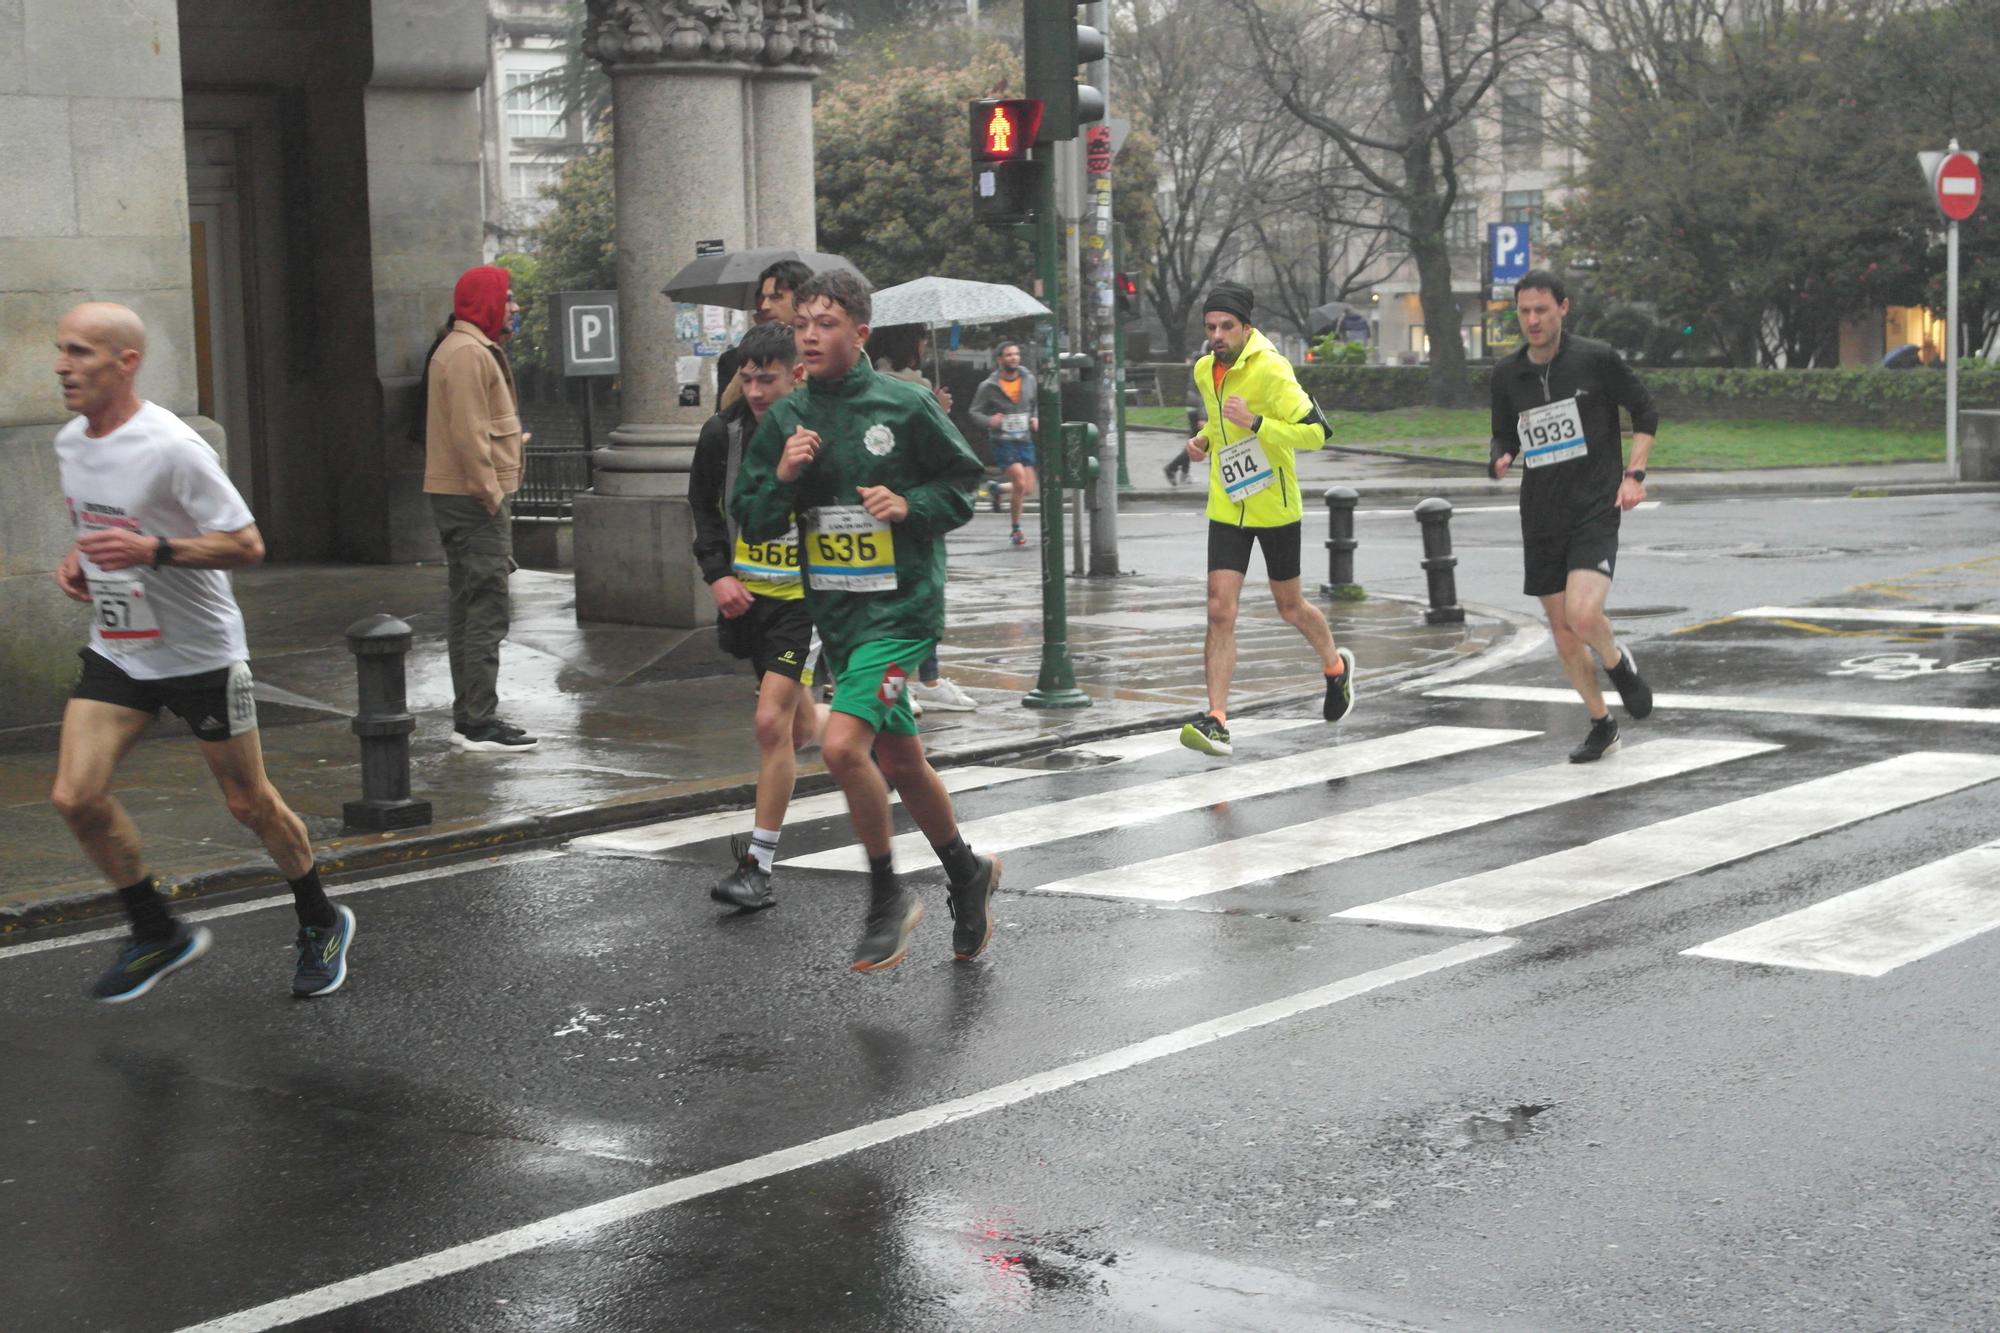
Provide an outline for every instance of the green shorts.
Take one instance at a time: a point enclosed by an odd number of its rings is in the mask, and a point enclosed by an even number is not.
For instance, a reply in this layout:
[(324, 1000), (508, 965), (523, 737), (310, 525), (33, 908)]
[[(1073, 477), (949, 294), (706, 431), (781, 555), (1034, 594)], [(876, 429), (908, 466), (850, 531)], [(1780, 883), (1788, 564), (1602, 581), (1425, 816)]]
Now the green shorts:
[(878, 733), (912, 736), (919, 734), (916, 720), (910, 706), (907, 686), (917, 678), (920, 667), (936, 646), (935, 639), (881, 639), (855, 647), (845, 658), (832, 657), (831, 645), (828, 651), (835, 677), (831, 711), (849, 714), (866, 722)]

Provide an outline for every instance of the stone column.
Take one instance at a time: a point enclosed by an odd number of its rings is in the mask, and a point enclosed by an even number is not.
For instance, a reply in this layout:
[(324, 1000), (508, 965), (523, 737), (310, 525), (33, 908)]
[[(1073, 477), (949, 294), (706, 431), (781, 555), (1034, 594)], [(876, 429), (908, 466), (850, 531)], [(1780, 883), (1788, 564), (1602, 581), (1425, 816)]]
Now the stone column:
[[(590, 0), (588, 44), (613, 77), (623, 420), (595, 456), (595, 488), (575, 502), (576, 615), (581, 620), (692, 627), (712, 622), (715, 610), (691, 554), (693, 528), (686, 488), (699, 426), (714, 410), (713, 386), (704, 382), (699, 404), (681, 405), (677, 362), (694, 351), (675, 327), (675, 305), (660, 290), (696, 253), (697, 242), (719, 238), (727, 248), (811, 241), (812, 191), (809, 58), (832, 47), (828, 26), (812, 0)], [(800, 90), (784, 103), (786, 125), (799, 121), (798, 96), (803, 94), (803, 173), (798, 171), (797, 129), (784, 136), (777, 164), (793, 166), (789, 177), (773, 177), (768, 204), (746, 143), (766, 141), (755, 120), (761, 99), (746, 83), (774, 59), (784, 70), (781, 85)], [(752, 205), (784, 220), (784, 242), (752, 220)]]
[(750, 182), (754, 206), (755, 244), (763, 247), (788, 246), (810, 251), (817, 248), (816, 233), (814, 139), (812, 116), (812, 82), (819, 71), (794, 65), (768, 66), (751, 84), (755, 157), (754, 179)]

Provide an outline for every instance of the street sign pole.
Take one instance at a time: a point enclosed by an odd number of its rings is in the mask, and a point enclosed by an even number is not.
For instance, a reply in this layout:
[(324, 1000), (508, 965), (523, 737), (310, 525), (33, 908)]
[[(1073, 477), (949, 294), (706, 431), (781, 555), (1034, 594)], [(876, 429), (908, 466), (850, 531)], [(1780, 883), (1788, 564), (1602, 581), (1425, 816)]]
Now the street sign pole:
[[(1041, 322), (1042, 355), (1037, 397), (1039, 429), (1035, 432), (1042, 491), (1040, 506), (1043, 601), (1043, 649), (1037, 686), (1022, 699), (1024, 707), (1054, 709), (1089, 707), (1091, 699), (1076, 687), (1073, 667), (1067, 649), (1065, 554), (1063, 537), (1064, 461), (1058, 327), (1062, 310), (1061, 220), (1056, 207), (1056, 170), (1043, 170), (1039, 182), (1039, 205), (1033, 227), (1042, 302), (1052, 313)], [(1055, 156), (1052, 146), (1042, 145), (1034, 149), (1037, 158)]]
[(1933, 200), (1947, 224), (1946, 397), (1947, 472), (1954, 481), (1960, 479), (1958, 454), (1959, 286), (1959, 223), (1975, 213), (1982, 194), (1982, 180), (1978, 165), (1978, 153), (1962, 151), (1954, 138), (1943, 153), (1928, 151), (1918, 153), (1919, 163), (1932, 190)]
[(1958, 456), (1959, 293), (1959, 223), (1954, 220), (1949, 223), (1947, 242), (1947, 262), (1946, 399), (1947, 421), (1946, 425), (1947, 467), (1948, 476), (1955, 481), (1960, 479)]

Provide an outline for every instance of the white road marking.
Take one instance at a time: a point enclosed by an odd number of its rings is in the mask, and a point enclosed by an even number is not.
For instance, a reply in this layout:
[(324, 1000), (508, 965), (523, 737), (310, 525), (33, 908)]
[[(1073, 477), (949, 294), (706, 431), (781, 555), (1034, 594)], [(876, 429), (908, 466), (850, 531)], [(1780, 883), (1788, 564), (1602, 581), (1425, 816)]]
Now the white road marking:
[(1150, 632), (1201, 629), (1206, 625), (1206, 611), (1204, 606), (1194, 606), (1178, 612), (1151, 612), (1147, 611), (1103, 612), (1081, 615), (1071, 614), (1069, 624)]
[[(1758, 713), (1887, 721), (1964, 723), (1982, 725), (2000, 725), (2000, 709), (1947, 706), (1877, 704), (1769, 696), (1662, 694), (1655, 695), (1655, 707), (1668, 711)], [(1485, 685), (1471, 684), (1424, 690), (1427, 697), (1575, 704), (1575, 691), (1558, 687)], [(1606, 690), (1604, 696), (1610, 704), (1623, 704), (1616, 690)]]
[[(1454, 518), (1466, 515), (1476, 515), (1492, 513), (1517, 514), (1519, 507), (1517, 503), (1454, 505), (1452, 512)], [(1411, 518), (1414, 506), (1404, 508), (1381, 508), (1359, 509), (1355, 511), (1357, 517), (1400, 517), (1406, 520)], [(1634, 507), (1635, 511), (1658, 509), (1663, 502), (1656, 500), (1647, 500)]]
[(1734, 612), (1732, 616), (1739, 619), (1783, 619), (1907, 625), (1941, 625), (2000, 626), (2000, 615), (1896, 608), (1802, 607), (1766, 606)]
[[(1178, 726), (1167, 729), (1158, 729), (1120, 738), (1079, 743), (1059, 753), (1099, 755), (1123, 762), (1147, 758), (1182, 749)], [(1318, 717), (1296, 718), (1257, 717), (1233, 721), (1230, 725), (1233, 740), (1240, 742), (1245, 737), (1261, 737), (1307, 727), (1326, 727), (1326, 723)]]
[[(1090, 834), (1212, 806), (1218, 803), (1289, 790), (1537, 736), (1538, 732), (1480, 728), (1424, 727), (1387, 736), (1244, 765), (1208, 769), (1188, 775), (1027, 808), (961, 824), (961, 835), (979, 852), (990, 853)], [(865, 857), (857, 846), (845, 846), (789, 861), (791, 867), (865, 871)], [(935, 857), (921, 831), (897, 836), (891, 852), (908, 868)]]
[[(330, 885), (325, 889), (329, 897), (338, 900), (379, 889), (428, 880), (440, 880), (480, 870), (526, 864), (558, 858), (560, 852), (538, 849), (341, 885)], [(0, 944), (0, 961), (70, 947), (129, 938), (130, 928), (122, 926), (81, 932), (55, 938), (10, 945)], [(237, 916), (293, 903), (288, 893), (255, 900), (178, 912), (174, 915), (183, 921), (200, 922)]]
[(181, 1333), (255, 1333), (341, 1310), (447, 1276), (560, 1243), (579, 1241), (604, 1228), (698, 1199), (870, 1149), (952, 1123), (971, 1119), (1320, 1009), (1390, 986), (1487, 957), (1511, 947), (1514, 941), (1497, 937), (1469, 941), (973, 1093), (756, 1157), (633, 1192), (187, 1328)]
[[(734, 833), (747, 833), (746, 819), (752, 807), (741, 806), (728, 810), (692, 815), (637, 827), (584, 836), (567, 843), (567, 850), (598, 855), (644, 856)], [(1028, 778), (1049, 776), (1050, 771), (969, 765), (938, 770), (947, 790), (952, 793), (1004, 784)], [(787, 810), (786, 823), (793, 825), (846, 814), (845, 798), (838, 790), (795, 799)], [(900, 796), (892, 792), (891, 803), (900, 801)]]
[(1684, 955), (1766, 965), (1839, 972), (1873, 978), (2000, 926), (2000, 842), (1985, 844), (1683, 951)]
[(1178, 902), (1455, 832), (1574, 800), (1781, 748), (1777, 744), (1669, 739), (1633, 747), (1593, 765), (1557, 764), (1333, 814), (1293, 826), (1034, 887), (1038, 891), (1163, 902)]
[(1602, 902), (1793, 843), (1856, 822), (2000, 778), (2000, 756), (1930, 752), (1914, 752), (1641, 827), (1574, 848), (1343, 911), (1340, 918), (1489, 931), (1504, 931)]

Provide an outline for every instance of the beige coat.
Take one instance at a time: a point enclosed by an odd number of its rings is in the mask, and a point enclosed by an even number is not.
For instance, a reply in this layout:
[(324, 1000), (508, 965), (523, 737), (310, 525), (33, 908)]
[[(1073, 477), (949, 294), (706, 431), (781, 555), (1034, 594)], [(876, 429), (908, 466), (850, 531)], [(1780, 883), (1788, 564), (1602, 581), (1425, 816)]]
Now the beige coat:
[(524, 443), (513, 378), (503, 356), (495, 356), (495, 344), (470, 322), (457, 319), (432, 356), (429, 372), (424, 490), (428, 494), (465, 495), (481, 499), (492, 512), (520, 486)]

